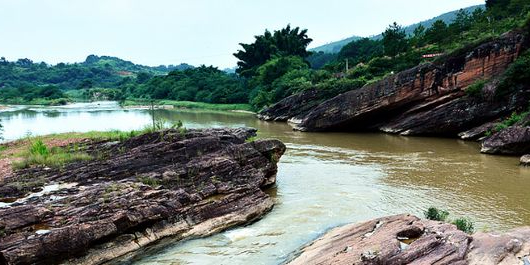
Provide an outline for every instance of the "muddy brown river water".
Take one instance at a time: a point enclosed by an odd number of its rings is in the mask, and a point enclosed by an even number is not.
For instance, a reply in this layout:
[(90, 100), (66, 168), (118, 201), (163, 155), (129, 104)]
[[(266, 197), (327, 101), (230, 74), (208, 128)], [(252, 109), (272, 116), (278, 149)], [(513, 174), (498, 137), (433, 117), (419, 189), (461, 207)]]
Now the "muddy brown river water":
[[(279, 170), (276, 187), (269, 191), (276, 201), (276, 207), (261, 220), (245, 227), (236, 228), (210, 237), (171, 244), (131, 262), (137, 264), (277, 264), (285, 260), (302, 245), (311, 241), (331, 227), (387, 215), (407, 212), (421, 216), (423, 211), (431, 205), (449, 210), (452, 217), (468, 216), (479, 230), (504, 230), (523, 225), (530, 225), (530, 169), (518, 167), (518, 158), (512, 157), (481, 155), (478, 143), (449, 139), (399, 136), (380, 134), (335, 133), (305, 133), (292, 131), (288, 125), (283, 123), (270, 123), (257, 120), (253, 114), (186, 110), (156, 110), (155, 117), (174, 121), (182, 120), (186, 128), (255, 126), (259, 131), (259, 137), (281, 139), (289, 149), (279, 162)], [(127, 130), (140, 128), (150, 123), (151, 117), (149, 111), (138, 109), (124, 110), (111, 101), (89, 104), (78, 104), (65, 107), (17, 107), (0, 111), (0, 118), (4, 127), (3, 135), (8, 141), (28, 134), (37, 135), (58, 132), (120, 129)]]

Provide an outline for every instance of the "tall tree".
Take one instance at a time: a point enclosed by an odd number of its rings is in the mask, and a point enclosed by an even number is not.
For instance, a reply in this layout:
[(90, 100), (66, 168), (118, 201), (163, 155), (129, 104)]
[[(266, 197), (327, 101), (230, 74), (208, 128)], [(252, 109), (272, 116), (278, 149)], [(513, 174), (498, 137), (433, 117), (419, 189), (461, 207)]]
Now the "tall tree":
[(407, 51), (409, 47), (407, 36), (404, 29), (399, 25), (395, 22), (390, 25), (383, 33), (383, 40), (384, 51), (386, 55), (394, 57), (400, 53)]
[(262, 65), (267, 61), (275, 56), (299, 56), (304, 58), (311, 54), (306, 49), (309, 44), (312, 40), (307, 35), (307, 29), (302, 30), (298, 27), (292, 29), (289, 24), (286, 28), (274, 31), (274, 34), (267, 30), (266, 30), (264, 34), (256, 36), (254, 43), (248, 44), (240, 43), (242, 50), (238, 50), (234, 55), (238, 60), (238, 68), (236, 72), (241, 75), (246, 77), (250, 77), (254, 76), (258, 67)]
[(447, 25), (444, 21), (440, 20), (436, 20), (430, 28), (426, 30), (425, 37), (426, 42), (429, 43), (440, 43), (444, 41), (448, 36), (448, 29)]

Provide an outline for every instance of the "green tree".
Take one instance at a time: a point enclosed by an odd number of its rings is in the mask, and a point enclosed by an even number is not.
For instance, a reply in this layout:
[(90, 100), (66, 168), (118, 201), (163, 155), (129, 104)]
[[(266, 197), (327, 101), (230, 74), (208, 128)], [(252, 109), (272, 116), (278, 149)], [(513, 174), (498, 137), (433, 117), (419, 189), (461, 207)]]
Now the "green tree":
[(420, 47), (424, 46), (425, 28), (422, 24), (420, 24), (414, 29), (412, 38), (411, 39), (411, 44), (416, 47)]
[(390, 25), (383, 33), (383, 40), (382, 40), (384, 48), (385, 55), (394, 57), (400, 53), (407, 51), (409, 47), (407, 36), (404, 29), (399, 25), (395, 22)]
[(444, 21), (440, 20), (436, 20), (431, 27), (426, 30), (425, 37), (426, 42), (430, 44), (435, 43), (439, 44), (439, 43), (443, 42), (447, 37), (448, 39), (448, 29), (447, 25)]
[(351, 42), (344, 46), (339, 53), (339, 58), (342, 59), (346, 59), (346, 58), (350, 59), (352, 64), (357, 64), (361, 62), (366, 62), (370, 60), (375, 57), (381, 56), (383, 54), (384, 48), (381, 41), (377, 40), (372, 40), (368, 38), (364, 38)]
[(292, 29), (289, 24), (286, 28), (272, 32), (266, 30), (263, 35), (255, 36), (255, 39), (254, 43), (248, 44), (240, 43), (242, 50), (238, 50), (234, 55), (238, 60), (238, 68), (236, 72), (241, 75), (247, 77), (255, 76), (257, 68), (275, 56), (298, 56), (305, 58), (311, 54), (306, 49), (312, 40), (307, 35), (307, 29), (302, 30), (298, 27)]
[[(274, 103), (284, 97), (290, 95), (290, 94), (283, 91), (285, 87), (281, 91), (273, 92), (275, 85), (274, 83), (289, 72), (297, 70), (308, 70), (310, 65), (302, 58), (298, 56), (285, 56), (283, 57), (277, 57), (268, 61), (256, 70), (256, 76), (251, 80), (250, 84), (254, 89), (254, 90), (251, 96), (251, 102), (257, 109), (267, 105)], [(276, 84), (277, 88), (281, 84)]]

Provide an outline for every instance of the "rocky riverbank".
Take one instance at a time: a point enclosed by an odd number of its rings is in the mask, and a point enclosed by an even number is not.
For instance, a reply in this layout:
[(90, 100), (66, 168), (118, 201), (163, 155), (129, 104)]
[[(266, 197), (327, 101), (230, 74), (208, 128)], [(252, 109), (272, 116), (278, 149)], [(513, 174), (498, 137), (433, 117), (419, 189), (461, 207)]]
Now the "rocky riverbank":
[(530, 227), (516, 229), (505, 233), (478, 233), (469, 235), (457, 229), (454, 225), (436, 221), (425, 220), (409, 215), (399, 215), (380, 218), (357, 224), (352, 224), (333, 229), (301, 250), (297, 257), (290, 261), (289, 265), (330, 264), (357, 264), (361, 265), (376, 264), (423, 264), (456, 265), (460, 264), (481, 265), (499, 264), (503, 265), (530, 264)]
[(285, 150), (285, 146), (277, 140), (246, 141), (257, 132), (253, 129), (209, 129), (205, 130), (168, 130), (140, 135), (120, 142), (100, 141), (85, 142), (81, 148), (95, 159), (72, 163), (58, 168), (36, 167), (15, 171), (0, 180), (0, 226), (0, 264), (101, 264), (125, 256), (131, 257), (148, 246), (163, 239), (179, 240), (209, 235), (236, 225), (247, 223), (259, 218), (273, 207), (273, 201), (263, 190), (274, 184), (277, 170), (277, 163)]
[[(478, 140), (490, 134), (490, 139), (484, 143), (483, 151), (487, 153), (522, 155), (530, 150), (506, 150), (516, 142), (526, 141), (517, 127), (517, 133), (505, 132), (501, 135), (495, 135), (494, 129), (499, 122), (506, 119), (515, 112), (521, 113), (529, 109), (530, 87), (526, 84), (522, 84), (518, 87), (510, 87), (508, 91), (499, 91), (499, 84), (507, 70), (517, 58), (530, 47), (530, 39), (522, 32), (509, 32), (496, 39), (463, 49), (446, 56), (432, 63), (426, 63), (413, 68), (387, 77), (382, 80), (342, 94), (323, 102), (315, 100), (321, 92), (310, 90), (287, 98), (261, 112), (258, 117), (265, 120), (289, 121), (297, 131), (376, 131), (404, 135), (459, 137), (466, 140)], [(467, 90), (474, 86), (478, 86), (479, 82), (482, 86), (475, 96)], [(517, 125), (525, 130), (529, 128), (526, 123)], [(502, 148), (499, 139), (508, 141)], [(515, 138), (508, 138), (515, 135), (520, 135)]]

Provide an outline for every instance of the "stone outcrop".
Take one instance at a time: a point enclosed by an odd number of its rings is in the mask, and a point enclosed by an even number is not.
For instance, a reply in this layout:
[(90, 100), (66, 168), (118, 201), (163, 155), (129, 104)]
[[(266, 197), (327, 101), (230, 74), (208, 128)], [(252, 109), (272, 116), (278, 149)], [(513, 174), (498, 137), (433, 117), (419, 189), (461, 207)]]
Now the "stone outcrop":
[[(468, 52), (450, 56), (440, 63), (427, 63), (386, 78), (380, 81), (340, 95), (321, 104), (304, 116), (297, 128), (304, 131), (310, 131), (380, 129), (388, 132), (408, 134), (457, 134), (492, 120), (500, 115), (506, 115), (511, 109), (499, 109), (496, 104), (486, 102), (478, 106), (475, 100), (465, 97), (465, 89), (478, 80), (486, 80), (501, 76), (508, 67), (518, 56), (523, 49), (525, 40), (522, 34), (508, 33), (496, 40), (481, 45)], [(487, 115), (479, 115), (487, 111)]]
[(169, 130), (142, 135), (122, 142), (104, 142), (88, 143), (85, 149), (97, 159), (91, 161), (71, 163), (60, 169), (36, 168), (16, 172), (0, 182), (1, 198), (18, 196), (18, 199), (0, 204), (0, 264), (99, 264), (140, 251), (146, 246), (165, 239), (177, 240), (208, 235), (236, 225), (250, 222), (260, 217), (273, 207), (273, 201), (263, 190), (274, 184), (277, 171), (277, 162), (285, 150), (285, 146), (277, 140), (260, 140), (246, 143), (247, 138), (255, 135), (255, 129), (210, 129), (185, 131)]
[(525, 264), (529, 262), (530, 248), (530, 228), (520, 228), (504, 234), (480, 233), (469, 235), (459, 230), (453, 225), (435, 221), (425, 220), (409, 215), (398, 215), (381, 218), (358, 224), (352, 224), (333, 229), (301, 250), (297, 257), (287, 263), (292, 265), (305, 264), (357, 264), (361, 265), (376, 264), (436, 264), (440, 265), (447, 264), (474, 264), (478, 265), (501, 264)]
[[(526, 108), (530, 95), (528, 91), (517, 91), (512, 95), (499, 99), (494, 97), (497, 80), (509, 66), (528, 46), (528, 40), (522, 33), (510, 32), (494, 40), (446, 56), (433, 63), (427, 63), (388, 77), (359, 89), (349, 91), (319, 104), (304, 113), (300, 113), (300, 106), (297, 102), (309, 102), (311, 98), (302, 94), (295, 96), (296, 101), (289, 98), (272, 107), (263, 116), (270, 120), (290, 120), (297, 123), (294, 128), (304, 131), (381, 131), (406, 135), (438, 135), (455, 137), (459, 134), (506, 116), (519, 109)], [(484, 95), (480, 97), (466, 96), (465, 89), (478, 80), (491, 80), (484, 89)], [(471, 133), (470, 138), (480, 138), (484, 132)], [(287, 106), (296, 111), (294, 116), (288, 111)]]
[(494, 134), (487, 138), (482, 142), (481, 153), (493, 154), (514, 155), (522, 155), (526, 154), (530, 152), (530, 127), (512, 126)]
[(288, 97), (284, 99), (270, 107), (265, 109), (258, 114), (258, 118), (262, 120), (269, 121), (287, 121), (291, 119), (294, 121), (298, 119), (313, 108), (323, 101), (322, 98), (325, 97), (324, 91), (316, 89), (311, 89)]

